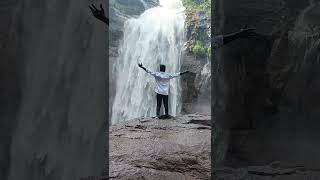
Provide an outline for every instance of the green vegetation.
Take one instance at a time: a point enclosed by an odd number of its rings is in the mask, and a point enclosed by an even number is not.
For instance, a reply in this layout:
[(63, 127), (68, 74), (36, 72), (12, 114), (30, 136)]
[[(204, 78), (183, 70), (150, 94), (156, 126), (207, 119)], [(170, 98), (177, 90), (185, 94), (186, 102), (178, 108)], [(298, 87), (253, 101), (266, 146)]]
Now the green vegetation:
[[(207, 52), (209, 56), (209, 50), (208, 52), (207, 46), (205, 42), (205, 37), (202, 36), (199, 31), (199, 27), (196, 23), (195, 26), (194, 25), (191, 39), (193, 40), (189, 41), (192, 43), (190, 45), (191, 49), (190, 49), (194, 54), (199, 55), (205, 55)], [(203, 33), (202, 31), (201, 33)]]
[(198, 40), (198, 41), (195, 42), (192, 48), (193, 53), (195, 53), (197, 55), (205, 55), (207, 53), (207, 49), (204, 45), (203, 42)]
[(183, 4), (187, 10), (187, 11), (192, 12), (202, 11), (207, 13), (208, 16), (211, 16), (211, 0), (183, 0)]
[(211, 56), (211, 48), (208, 47), (205, 42), (206, 36), (200, 26), (201, 26), (200, 19), (198, 15), (204, 13), (208, 23), (210, 23), (211, 19), (211, 11), (212, 5), (211, 0), (182, 0), (183, 4), (186, 9), (186, 14), (187, 18), (186, 20), (186, 24), (188, 28), (191, 28), (191, 35), (192, 36), (188, 37), (190, 43), (189, 45), (189, 49), (193, 54), (202, 56), (206, 55)]

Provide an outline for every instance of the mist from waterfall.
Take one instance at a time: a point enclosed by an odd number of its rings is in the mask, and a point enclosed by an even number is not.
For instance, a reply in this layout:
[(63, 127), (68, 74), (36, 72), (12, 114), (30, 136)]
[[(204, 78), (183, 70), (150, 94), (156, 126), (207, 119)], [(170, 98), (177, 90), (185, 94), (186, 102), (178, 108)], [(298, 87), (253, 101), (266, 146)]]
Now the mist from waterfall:
[(207, 62), (203, 67), (200, 73), (201, 74), (198, 74), (196, 78), (196, 82), (198, 82), (196, 85), (197, 89), (199, 90), (197, 99), (196, 100), (193, 107), (195, 112), (197, 112), (207, 114), (211, 114), (211, 60), (208, 56), (207, 61)]
[[(154, 78), (141, 69), (137, 65), (139, 61), (147, 68), (152, 71), (159, 71), (159, 65), (163, 64), (167, 66), (166, 72), (179, 72), (181, 65), (181, 56), (185, 40), (184, 35), (184, 29), (185, 19), (184, 8), (181, 0), (160, 0), (160, 6), (155, 7), (147, 10), (137, 18), (132, 18), (126, 21), (124, 25), (124, 32), (123, 39), (120, 45), (119, 52), (119, 57), (113, 66), (111, 74), (116, 80), (116, 94), (112, 105), (111, 119), (112, 123), (128, 120), (134, 118), (148, 116), (154, 116), (156, 113), (156, 94), (153, 89), (155, 84)], [(169, 114), (176, 115), (181, 110), (181, 90), (179, 77), (170, 81), (169, 104)]]

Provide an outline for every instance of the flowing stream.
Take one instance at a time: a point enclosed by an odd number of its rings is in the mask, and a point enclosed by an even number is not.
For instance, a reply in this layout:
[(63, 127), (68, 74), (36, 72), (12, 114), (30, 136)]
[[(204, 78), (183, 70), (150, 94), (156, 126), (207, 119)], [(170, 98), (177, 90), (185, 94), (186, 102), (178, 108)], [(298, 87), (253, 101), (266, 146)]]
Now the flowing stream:
[[(132, 18), (126, 21), (124, 27), (124, 36), (119, 49), (119, 58), (115, 61), (111, 74), (116, 77), (116, 92), (112, 106), (111, 113), (111, 119), (112, 123), (120, 122), (134, 118), (148, 116), (154, 116), (156, 113), (156, 95), (154, 91), (154, 78), (141, 69), (137, 67), (138, 62), (142, 62), (144, 66), (152, 71), (159, 71), (159, 64), (166, 64), (166, 72), (179, 72), (181, 65), (181, 56), (185, 39), (184, 36), (184, 29), (185, 19), (184, 8), (181, 0), (160, 0), (160, 6), (155, 7), (147, 10), (137, 18)], [(179, 77), (170, 81), (169, 104), (169, 114), (176, 115), (181, 110), (181, 90)]]

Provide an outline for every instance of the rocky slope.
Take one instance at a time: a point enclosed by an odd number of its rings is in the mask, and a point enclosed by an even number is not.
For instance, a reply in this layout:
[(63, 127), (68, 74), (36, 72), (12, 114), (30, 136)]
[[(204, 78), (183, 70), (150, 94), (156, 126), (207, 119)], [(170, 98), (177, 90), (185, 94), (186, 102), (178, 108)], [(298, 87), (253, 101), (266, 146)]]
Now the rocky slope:
[(128, 179), (144, 179), (161, 180), (166, 179), (170, 180), (177, 179), (188, 179), (193, 180), (198, 179), (200, 180), (211, 179), (211, 162), (210, 153), (211, 147), (210, 143), (211, 135), (211, 116), (196, 114), (191, 114), (176, 117), (172, 119), (164, 119), (142, 118), (136, 119), (122, 123), (110, 126), (110, 151), (109, 149), (110, 164), (109, 175), (110, 179), (119, 179), (123, 180)]
[[(226, 137), (220, 139), (229, 139), (229, 151), (227, 155), (227, 162), (243, 166), (268, 163), (275, 160), (286, 162), (296, 163), (310, 167), (319, 167), (320, 157), (315, 152), (320, 150), (317, 140), (320, 113), (319, 109), (320, 101), (318, 72), (320, 51), (319, 46), (320, 39), (319, 32), (320, 6), (319, 1), (277, 0), (265, 1), (243, 0), (235, 1), (231, 0), (217, 1), (216, 16), (217, 33), (226, 33), (234, 31), (246, 24), (254, 26), (261, 35), (257, 39), (247, 40), (240, 40), (230, 44), (217, 52), (217, 57), (213, 69), (213, 87), (214, 111), (220, 126), (230, 133), (225, 133)], [(219, 143), (216, 143), (214, 149), (219, 149)], [(224, 156), (222, 153), (217, 156)]]

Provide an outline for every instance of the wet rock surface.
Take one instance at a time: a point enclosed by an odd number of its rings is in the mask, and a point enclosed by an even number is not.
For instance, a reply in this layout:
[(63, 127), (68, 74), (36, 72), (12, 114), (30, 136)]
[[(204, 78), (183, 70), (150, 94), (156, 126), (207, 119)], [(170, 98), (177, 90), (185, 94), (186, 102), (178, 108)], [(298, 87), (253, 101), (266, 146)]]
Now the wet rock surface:
[(169, 179), (188, 179), (202, 179), (200, 180), (211, 179), (211, 160), (210, 155), (211, 145), (210, 140), (211, 135), (210, 116), (197, 114), (192, 114), (175, 117), (170, 119), (139, 118), (127, 122), (116, 124), (110, 127), (110, 136), (109, 134), (110, 148), (109, 152), (110, 164), (109, 175), (110, 179), (150, 179), (154, 180)]

